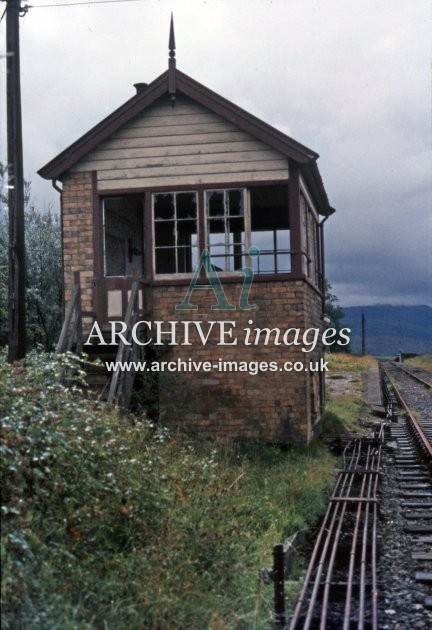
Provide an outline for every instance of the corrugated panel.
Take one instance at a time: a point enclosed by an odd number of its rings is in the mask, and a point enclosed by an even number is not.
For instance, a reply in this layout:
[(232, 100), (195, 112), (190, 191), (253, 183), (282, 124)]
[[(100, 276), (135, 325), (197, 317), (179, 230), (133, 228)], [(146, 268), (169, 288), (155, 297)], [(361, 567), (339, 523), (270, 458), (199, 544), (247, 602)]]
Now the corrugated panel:
[(100, 191), (129, 188), (140, 188), (158, 186), (187, 185), (241, 181), (278, 180), (288, 178), (288, 163), (286, 157), (212, 112), (186, 98), (179, 98), (174, 108), (167, 102), (157, 104), (113, 135), (111, 139), (103, 143), (76, 166), (73, 171), (87, 171), (96, 170), (98, 174), (98, 186)]

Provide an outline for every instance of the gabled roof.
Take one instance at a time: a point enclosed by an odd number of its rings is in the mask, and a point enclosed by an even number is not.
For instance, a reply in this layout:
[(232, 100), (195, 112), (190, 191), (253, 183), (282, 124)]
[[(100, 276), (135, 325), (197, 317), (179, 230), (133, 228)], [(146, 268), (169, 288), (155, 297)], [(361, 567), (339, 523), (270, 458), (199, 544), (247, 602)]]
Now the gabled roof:
[(182, 94), (197, 102), (278, 151), (288, 158), (297, 162), (319, 205), (321, 214), (327, 215), (334, 211), (330, 206), (316, 163), (318, 154), (196, 81), (176, 68), (167, 70), (146, 87), (144, 91), (135, 95), (44, 166), (38, 172), (43, 178), (55, 180), (59, 179), (88, 153), (110, 137), (115, 132), (138, 115), (142, 113), (164, 94)]

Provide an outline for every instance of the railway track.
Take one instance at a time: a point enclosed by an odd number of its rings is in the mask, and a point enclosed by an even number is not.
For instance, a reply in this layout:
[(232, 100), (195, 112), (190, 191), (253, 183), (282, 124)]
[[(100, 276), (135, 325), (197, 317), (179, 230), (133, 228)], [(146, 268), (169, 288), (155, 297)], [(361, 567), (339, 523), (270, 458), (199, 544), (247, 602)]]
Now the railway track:
[[(390, 500), (389, 511), (392, 521), (398, 526), (392, 528), (391, 541), (398, 540), (399, 547), (391, 560), (398, 565), (400, 587), (398, 596), (393, 598), (397, 606), (384, 607), (382, 617), (386, 619), (386, 613), (399, 607), (398, 616), (406, 615), (406, 625), (411, 625), (412, 616), (417, 617), (416, 608), (423, 612), (425, 627), (432, 627), (432, 553), (432, 400), (430, 378), (423, 373), (415, 373), (399, 364), (391, 363), (380, 366), (383, 389), (388, 407), (392, 407), (395, 399), (399, 404), (400, 410), (390, 426), (390, 439), (395, 445), (394, 455), (388, 467), (388, 480)], [(385, 585), (394, 573), (391, 566), (383, 568), (383, 584)], [(410, 600), (409, 593), (414, 593), (415, 597)], [(393, 627), (393, 623), (388, 623), (386, 627)]]
[[(387, 406), (394, 403), (394, 398), (398, 401), (405, 414), (406, 420), (406, 427), (419, 451), (426, 466), (432, 471), (432, 402), (430, 377), (425, 376), (425, 373), (416, 373), (396, 363), (389, 363), (380, 365), (383, 392), (385, 397), (391, 396), (390, 401), (386, 400)], [(408, 450), (413, 449), (414, 445), (402, 447)], [(415, 450), (411, 451), (411, 456), (415, 458)]]
[(432, 376), (428, 373), (424, 371), (417, 368), (408, 367), (402, 363), (391, 362), (390, 365), (393, 367), (397, 368), (410, 376), (422, 384), (430, 390), (432, 387)]
[(432, 627), (432, 401), (430, 377), (403, 369), (397, 364), (380, 365), (384, 403), (390, 417), (388, 423), (383, 422), (373, 438), (352, 440), (345, 448), (342, 469), (337, 472), (336, 484), (314, 546), (301, 592), (288, 625), (280, 611), (276, 618), (280, 627), (293, 630), (372, 630)]
[(378, 612), (377, 555), (378, 501), (377, 491), (380, 472), (383, 438), (383, 425), (373, 439), (352, 439), (343, 450), (343, 469), (338, 471), (336, 483), (314, 547), (302, 590), (289, 625), (289, 630), (318, 628), (322, 630), (329, 628), (348, 630), (355, 626), (360, 629), (378, 630)]

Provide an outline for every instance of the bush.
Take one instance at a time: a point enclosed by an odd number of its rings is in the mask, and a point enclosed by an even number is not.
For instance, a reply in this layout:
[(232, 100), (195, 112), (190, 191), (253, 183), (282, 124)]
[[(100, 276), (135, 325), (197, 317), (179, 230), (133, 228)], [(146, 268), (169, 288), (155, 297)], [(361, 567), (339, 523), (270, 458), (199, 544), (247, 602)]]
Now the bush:
[[(2, 411), (2, 498), (3, 526), (1, 551), (3, 562), (2, 599), (4, 628), (24, 629), (149, 628), (229, 628), (266, 627), (270, 616), (271, 587), (265, 594), (258, 583), (258, 568), (271, 565), (271, 546), (296, 530), (314, 523), (325, 502), (325, 492), (334, 462), (319, 445), (300, 451), (285, 451), (260, 445), (228, 449), (174, 435), (138, 416), (120, 416), (113, 408), (87, 400), (82, 390), (83, 374), (74, 356), (56, 357), (32, 352), (24, 365), (10, 366), (0, 361), (0, 407)], [(66, 369), (75, 376), (66, 387), (62, 382)]]
[[(29, 186), (26, 190), (25, 227), (26, 267), (26, 322), (28, 347), (34, 348), (40, 343), (48, 350), (52, 349), (59, 337), (62, 318), (62, 276), (60, 216), (49, 209), (38, 211), (34, 206), (29, 204)], [(9, 251), (8, 215), (0, 209), (0, 347), (8, 343), (8, 297)], [(1, 180), (2, 168), (0, 163), (0, 184)]]

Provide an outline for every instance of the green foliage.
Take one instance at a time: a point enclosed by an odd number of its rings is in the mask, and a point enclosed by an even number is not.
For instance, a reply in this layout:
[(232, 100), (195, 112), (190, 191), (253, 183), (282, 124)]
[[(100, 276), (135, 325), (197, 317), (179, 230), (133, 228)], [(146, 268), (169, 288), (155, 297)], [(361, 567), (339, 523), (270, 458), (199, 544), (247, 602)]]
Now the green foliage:
[[(58, 338), (60, 332), (62, 312), (62, 285), (60, 219), (58, 215), (49, 209), (38, 211), (29, 202), (30, 191), (28, 185), (26, 190), (25, 229), (26, 261), (26, 298), (27, 344), (31, 348), (41, 343), (47, 350), (52, 348)], [(0, 215), (0, 347), (7, 344), (8, 334), (7, 324), (8, 320), (8, 254), (9, 250), (8, 219), (7, 213), (3, 211)]]
[[(2, 479), (3, 520), (2, 547), (3, 570), (2, 591), (3, 627), (16, 629), (159, 628), (231, 628), (268, 627), (272, 589), (258, 584), (258, 568), (271, 565), (271, 546), (298, 529), (314, 523), (323, 507), (334, 461), (318, 443), (305, 450), (288, 451), (257, 445), (231, 449), (174, 435), (138, 416), (121, 416), (113, 409), (86, 399), (82, 392), (83, 374), (74, 356), (58, 357), (31, 352), (25, 365), (0, 363), (0, 406), (2, 410)], [(60, 379), (66, 368), (75, 375), (66, 388)]]
[(410, 366), (417, 367), (424, 370), (432, 373), (432, 354), (425, 354), (421, 355), (407, 359), (405, 362)]
[[(369, 355), (359, 356), (346, 353), (328, 354), (326, 358), (330, 372), (327, 376), (326, 395), (326, 409), (323, 420), (323, 433), (325, 440), (330, 441), (338, 438), (347, 433), (363, 433), (364, 429), (359, 422), (361, 414), (365, 407), (363, 396), (364, 376), (369, 369), (377, 365), (375, 359)], [(337, 383), (341, 383), (341, 387), (336, 387)]]
[(361, 433), (363, 430), (358, 422), (360, 414), (364, 405), (361, 398), (353, 396), (329, 396), (326, 406), (326, 410), (323, 420), (323, 431), (325, 435), (325, 439), (330, 441), (339, 438), (347, 433)]
[(37, 211), (31, 205), (26, 212), (26, 245), (27, 287), (26, 291), (27, 303), (27, 342), (30, 347), (35, 347), (39, 342), (48, 350), (52, 348), (58, 339), (60, 331), (62, 314), (62, 284), (60, 221), (58, 215), (49, 210), (42, 212)]
[[(325, 314), (329, 320), (329, 327), (335, 328), (337, 332), (340, 331), (342, 327), (342, 320), (344, 316), (344, 312), (338, 303), (338, 299), (336, 295), (331, 292), (331, 285), (326, 279), (325, 284)], [(331, 347), (331, 352), (336, 353), (341, 352), (345, 353), (350, 351), (350, 345), (339, 345), (335, 342)], [(342, 344), (346, 343), (344, 339), (341, 339), (337, 334), (336, 341), (340, 339)]]

